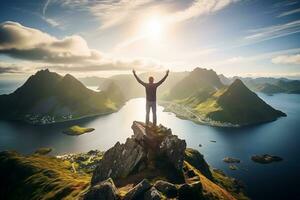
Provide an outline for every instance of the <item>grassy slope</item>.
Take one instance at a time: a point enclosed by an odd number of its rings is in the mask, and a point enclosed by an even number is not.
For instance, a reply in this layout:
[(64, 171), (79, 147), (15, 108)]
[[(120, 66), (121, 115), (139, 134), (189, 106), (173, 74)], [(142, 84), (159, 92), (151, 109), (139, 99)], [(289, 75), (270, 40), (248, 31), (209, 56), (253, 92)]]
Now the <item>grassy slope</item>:
[[(53, 157), (37, 155), (23, 156), (14, 152), (0, 152), (0, 177), (2, 182), (5, 183), (0, 189), (0, 199), (24, 199), (78, 199), (88, 189), (91, 176), (90, 167), (86, 162), (93, 165), (98, 162), (98, 159), (90, 160), (91, 154), (82, 154), (74, 155), (67, 159), (58, 159)], [(238, 199), (247, 199), (242, 190), (237, 190), (236, 184), (234, 183), (234, 179), (227, 177), (223, 174), (212, 171), (213, 180), (209, 180), (207, 176), (185, 161), (185, 165), (194, 172), (199, 177), (204, 189), (205, 199), (209, 200), (216, 199), (223, 199), (227, 200)], [(169, 180), (165, 176), (166, 171), (161, 173), (156, 173), (146, 174), (142, 173), (130, 178), (143, 180), (142, 179), (147, 176), (152, 177), (152, 184), (157, 180)], [(133, 187), (132, 181), (127, 180), (127, 185), (123, 179), (123, 184), (121, 184), (122, 180), (116, 181), (116, 185), (123, 185), (118, 190), (120, 194), (124, 194)], [(73, 168), (69, 160), (73, 160), (76, 166), (76, 173), (73, 172)], [(188, 183), (192, 183), (197, 180), (192, 178), (186, 180)], [(203, 161), (199, 164), (202, 165)]]
[(224, 87), (214, 92), (206, 93), (199, 93), (190, 97), (180, 100), (175, 101), (182, 105), (187, 106), (193, 109), (197, 115), (217, 121), (241, 125), (245, 125), (275, 120), (278, 117), (286, 115), (280, 111), (274, 109), (267, 104), (254, 93), (247, 88), (240, 80), (236, 80), (235, 82), (228, 87)]
[(22, 156), (13, 152), (0, 152), (0, 176), (2, 183), (4, 183), (0, 189), (0, 199), (67, 199), (75, 199), (78, 197), (88, 188), (90, 180), (90, 176), (84, 173), (76, 174), (71, 171), (71, 166), (69, 162), (64, 162), (56, 158), (52, 157), (36, 155), (26, 156)]
[(79, 81), (75, 78), (68, 74), (63, 77), (56, 73), (46, 70), (42, 70), (33, 75), (19, 88), (14, 93), (7, 95), (0, 95), (0, 115), (5, 118), (24, 119), (25, 115), (28, 114), (36, 115), (37, 114), (54, 116), (56, 121), (63, 121), (66, 119), (61, 117), (71, 114), (73, 119), (74, 119), (86, 116), (111, 113), (117, 110), (124, 104), (125, 100), (121, 94), (120, 88), (113, 84), (109, 86), (107, 91), (96, 92), (88, 89)]
[[(194, 171), (196, 175), (200, 177), (200, 180), (202, 184), (204, 192), (205, 199), (213, 200), (214, 199), (234, 200), (236, 199), (234, 196), (224, 189), (207, 178), (198, 170), (191, 165), (187, 162), (185, 162), (185, 164), (188, 168), (189, 169)], [(189, 180), (188, 179), (188, 183), (192, 183), (194, 181), (189, 182)]]

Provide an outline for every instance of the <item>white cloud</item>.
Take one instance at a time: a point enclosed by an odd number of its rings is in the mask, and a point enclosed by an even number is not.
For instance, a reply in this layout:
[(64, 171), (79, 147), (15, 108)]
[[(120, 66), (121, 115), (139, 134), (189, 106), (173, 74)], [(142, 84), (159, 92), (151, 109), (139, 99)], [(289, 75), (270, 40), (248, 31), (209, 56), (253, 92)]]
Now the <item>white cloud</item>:
[(296, 54), (294, 55), (280, 55), (273, 58), (272, 59), (272, 63), (277, 64), (289, 64), (300, 65), (300, 54)]
[(281, 18), (279, 17), (284, 17), (290, 15), (298, 13), (300, 13), (300, 8), (296, 8), (298, 9), (295, 9), (288, 11), (282, 13), (277, 16), (277, 17)]
[(42, 12), (44, 16), (45, 14), (47, 9), (51, 1), (52, 0), (46, 0), (44, 6), (43, 5), (43, 9)]
[(195, 0), (191, 6), (186, 9), (179, 11), (176, 12), (167, 16), (167, 21), (174, 22), (179, 22), (188, 20), (192, 18), (198, 17), (202, 15), (205, 15), (213, 13), (218, 11), (228, 6), (233, 3), (240, 1), (238, 0)]
[[(103, 29), (112, 27), (123, 23), (130, 20), (139, 18), (140, 15), (145, 13), (145, 9), (146, 10), (154, 6), (154, 2), (157, 9), (160, 6), (164, 7), (173, 4), (175, 0), (164, 1), (152, 0), (124, 0), (102, 1), (76, 0), (75, 1), (69, 0), (62, 0), (58, 2), (60, 2), (62, 6), (66, 6), (71, 8), (90, 11), (89, 12), (97, 18), (98, 18), (101, 24), (100, 28)], [(191, 5), (186, 8), (182, 10), (173, 11), (172, 13), (166, 13), (165, 20), (169, 22), (180, 22), (204, 15), (210, 14), (218, 11), (228, 6), (233, 3), (240, 1), (241, 0), (194, 0)]]
[[(294, 54), (299, 52), (300, 50), (300, 48), (296, 48), (294, 49), (290, 49), (278, 51), (269, 52), (265, 53), (258, 54), (250, 56), (238, 56), (232, 57), (219, 61), (210, 64), (213, 66), (230, 66), (234, 65), (238, 66), (245, 65), (252, 65), (258, 62), (259, 61), (264, 60), (268, 61), (272, 59), (272, 62), (275, 64), (279, 64), (279, 58), (277, 61), (278, 63), (273, 62), (273, 59), (276, 58), (283, 56), (281, 55), (290, 54)], [(300, 55), (300, 54), (296, 54), (299, 55)]]
[(143, 70), (161, 68), (160, 63), (155, 63), (146, 59), (122, 59), (113, 57), (105, 54), (97, 50), (89, 48), (85, 40), (81, 36), (75, 35), (69, 36), (62, 39), (59, 39), (39, 30), (23, 26), (18, 23), (9, 21), (0, 24), (0, 53), (14, 58), (40, 63), (60, 69), (77, 70), (84, 71), (82, 70), (90, 71), (113, 70), (128, 70), (134, 68)]
[(247, 36), (244, 38), (244, 42), (252, 43), (259, 42), (272, 39), (281, 37), (293, 34), (298, 33), (300, 32), (300, 20), (296, 20), (284, 24), (274, 25), (256, 29), (250, 30), (251, 34)]

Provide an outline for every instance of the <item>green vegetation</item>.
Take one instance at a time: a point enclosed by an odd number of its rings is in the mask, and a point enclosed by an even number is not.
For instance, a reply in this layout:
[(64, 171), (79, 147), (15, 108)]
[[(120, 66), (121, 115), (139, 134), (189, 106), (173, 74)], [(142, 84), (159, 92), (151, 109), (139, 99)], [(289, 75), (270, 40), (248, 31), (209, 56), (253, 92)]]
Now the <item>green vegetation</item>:
[(109, 85), (107, 89), (99, 92), (97, 92), (87, 89), (82, 83), (72, 76), (68, 74), (63, 77), (56, 73), (51, 72), (48, 70), (42, 70), (33, 75), (19, 88), (11, 94), (7, 95), (0, 95), (0, 118), (22, 120), (34, 124), (45, 124), (81, 118), (83, 117), (111, 113), (116, 111), (124, 104), (125, 100), (121, 94), (120, 88), (116, 85)]
[[(14, 152), (0, 152), (0, 176), (5, 185), (0, 188), (1, 197), (5, 199), (20, 199), (20, 195), (24, 199), (80, 199), (88, 189), (92, 173), (98, 165), (104, 153), (96, 150), (92, 150), (86, 153), (70, 154), (55, 157), (45, 156), (35, 154), (28, 156), (24, 156)], [(234, 198), (245, 200), (249, 199), (244, 194), (243, 187), (241, 183), (235, 179), (228, 177), (219, 170), (210, 170), (202, 155), (197, 151), (193, 149), (187, 149), (184, 163), (185, 177), (186, 183), (191, 184), (197, 183), (200, 179), (202, 185), (205, 199), (235, 199)], [(132, 175), (125, 179), (114, 180), (118, 188), (118, 192), (122, 197), (133, 187), (132, 182), (148, 177), (152, 185), (158, 180), (170, 180), (168, 176), (170, 169), (163, 170), (151, 169), (153, 170), (143, 171), (135, 175)], [(187, 173), (193, 171), (194, 177), (187, 177)], [(177, 190), (181, 184), (175, 184)]]
[(70, 162), (61, 160), (54, 157), (44, 156), (38, 155), (24, 156), (14, 152), (0, 152), (0, 176), (3, 183), (0, 189), (1, 198), (6, 199), (27, 199), (33, 200), (42, 199), (76, 199), (86, 191), (89, 185), (90, 180), (90, 176), (82, 172), (80, 173), (76, 173), (72, 172), (72, 167)]
[(211, 118), (217, 121), (228, 122), (234, 124), (243, 125), (247, 125), (259, 123), (263, 122), (272, 121), (276, 119), (281, 116), (286, 116), (283, 112), (276, 110), (267, 104), (261, 99), (253, 92), (248, 89), (238, 78), (231, 84), (225, 92), (216, 99), (216, 103), (221, 109), (207, 114), (207, 117)]
[(246, 197), (246, 196), (244, 192), (244, 184), (240, 181), (234, 178), (233, 178), (226, 176), (224, 172), (218, 169), (214, 169), (213, 168), (212, 173), (214, 180), (214, 182), (225, 189), (232, 194), (233, 194), (234, 197), (239, 200), (247, 200), (250, 198)]
[(283, 112), (276, 110), (267, 104), (254, 93), (247, 88), (238, 78), (229, 86), (222, 85), (217, 74), (212, 71), (203, 69), (196, 69), (178, 83), (178, 86), (172, 89), (169, 96), (164, 99), (168, 100), (162, 104), (166, 107), (166, 111), (174, 112), (177, 116), (189, 119), (196, 122), (216, 126), (230, 126), (235, 127), (248, 125), (271, 121), (272, 121), (282, 116), (286, 116)]
[(89, 128), (81, 127), (77, 125), (74, 125), (63, 131), (63, 133), (70, 135), (74, 135), (76, 136), (81, 135), (85, 133), (91, 132), (95, 130), (94, 128)]
[(211, 180), (213, 180), (212, 174), (208, 164), (206, 162), (203, 155), (198, 151), (194, 149), (188, 148), (185, 151), (185, 158), (184, 156), (185, 161), (186, 161), (198, 170), (207, 178)]

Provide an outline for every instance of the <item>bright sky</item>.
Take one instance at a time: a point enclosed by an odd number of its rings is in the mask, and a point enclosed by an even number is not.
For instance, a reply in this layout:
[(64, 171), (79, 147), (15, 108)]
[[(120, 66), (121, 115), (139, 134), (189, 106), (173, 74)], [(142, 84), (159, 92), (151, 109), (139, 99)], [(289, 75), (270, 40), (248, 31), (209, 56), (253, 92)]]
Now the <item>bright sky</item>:
[(63, 74), (70, 73), (79, 76), (107, 76), (118, 73), (129, 73), (133, 67), (138, 71), (152, 71), (169, 69), (173, 71), (184, 71), (199, 67), (211, 68), (228, 76), (269, 76), (300, 77), (300, 0), (187, 0), (183, 1), (177, 0), (12, 0), (1, 0), (0, 13), (0, 78), (26, 77), (39, 69), (46, 68)]

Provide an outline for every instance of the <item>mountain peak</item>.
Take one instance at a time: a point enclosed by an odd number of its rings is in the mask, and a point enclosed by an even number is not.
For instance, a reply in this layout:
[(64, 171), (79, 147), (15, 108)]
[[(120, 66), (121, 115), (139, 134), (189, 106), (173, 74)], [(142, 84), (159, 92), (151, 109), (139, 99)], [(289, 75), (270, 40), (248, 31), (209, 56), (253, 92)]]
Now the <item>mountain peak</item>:
[(212, 85), (217, 87), (221, 87), (222, 85), (222, 84), (216, 72), (211, 69), (202, 68), (196, 67), (190, 74), (191, 78), (195, 78), (204, 83)]
[(50, 72), (48, 68), (46, 69), (42, 69), (38, 71), (37, 71), (35, 75), (46, 74), (53, 73), (51, 72)]
[(228, 91), (234, 91), (232, 90), (237, 91), (247, 91), (251, 92), (250, 91), (243, 82), (239, 79), (235, 79), (233, 83), (228, 87)]

